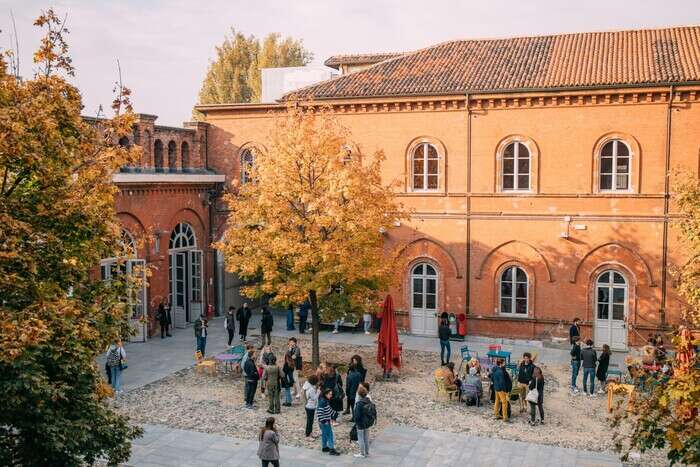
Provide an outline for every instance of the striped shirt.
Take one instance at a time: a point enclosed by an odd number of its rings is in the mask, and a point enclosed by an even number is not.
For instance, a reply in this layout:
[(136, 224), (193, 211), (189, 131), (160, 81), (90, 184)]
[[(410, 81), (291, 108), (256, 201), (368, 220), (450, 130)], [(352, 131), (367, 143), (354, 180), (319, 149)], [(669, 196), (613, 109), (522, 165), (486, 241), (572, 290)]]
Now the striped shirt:
[(337, 411), (333, 410), (328, 401), (325, 397), (320, 397), (318, 403), (316, 413), (318, 422), (321, 424), (331, 423), (330, 422), (332, 418), (337, 415)]

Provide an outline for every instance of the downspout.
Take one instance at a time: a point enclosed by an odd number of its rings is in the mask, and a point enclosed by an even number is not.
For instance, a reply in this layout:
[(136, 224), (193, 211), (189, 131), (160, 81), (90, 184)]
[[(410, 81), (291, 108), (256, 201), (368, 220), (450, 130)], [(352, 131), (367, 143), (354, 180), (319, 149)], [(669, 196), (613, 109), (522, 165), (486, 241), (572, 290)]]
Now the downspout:
[(666, 327), (666, 321), (667, 284), (668, 262), (668, 246), (669, 224), (670, 194), (670, 167), (671, 145), (671, 131), (673, 95), (673, 84), (669, 88), (669, 94), (667, 110), (666, 129), (665, 164), (664, 177), (664, 207), (663, 230), (662, 266), (661, 289), (661, 307), (659, 311), (660, 321), (661, 327)]
[(471, 293), (470, 289), (471, 281), (471, 217), (471, 134), (471, 121), (470, 96), (468, 92), (466, 94), (466, 102), (465, 106), (467, 118), (467, 138), (466, 145), (467, 159), (466, 216), (466, 274), (466, 302), (465, 311), (468, 316), (470, 313), (470, 301)]

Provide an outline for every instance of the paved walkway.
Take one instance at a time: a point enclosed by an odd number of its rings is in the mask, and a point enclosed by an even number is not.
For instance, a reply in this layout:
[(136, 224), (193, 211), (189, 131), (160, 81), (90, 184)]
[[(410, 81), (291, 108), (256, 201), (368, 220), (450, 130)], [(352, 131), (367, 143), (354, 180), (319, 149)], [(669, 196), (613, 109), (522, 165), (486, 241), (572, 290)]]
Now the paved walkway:
[[(285, 446), (280, 449), (281, 465), (288, 467), (345, 466), (356, 465), (413, 467), (426, 466), (541, 467), (618, 467), (622, 464), (610, 455), (535, 444), (418, 429), (407, 427), (392, 426), (386, 429), (373, 440), (370, 449), (370, 459), (360, 459), (345, 455), (333, 458), (316, 450)], [(131, 461), (126, 465), (137, 467), (175, 466), (182, 467), (224, 467), (261, 465), (256, 454), (258, 445), (256, 441), (244, 440), (217, 435), (174, 429), (159, 425), (148, 425), (142, 438), (134, 442)]]

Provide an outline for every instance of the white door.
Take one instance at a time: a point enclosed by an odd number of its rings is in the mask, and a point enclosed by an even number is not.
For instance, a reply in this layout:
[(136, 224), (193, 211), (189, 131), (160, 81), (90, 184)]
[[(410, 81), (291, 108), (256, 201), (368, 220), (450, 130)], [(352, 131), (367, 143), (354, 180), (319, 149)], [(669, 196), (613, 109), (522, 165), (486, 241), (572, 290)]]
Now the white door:
[(202, 296), (203, 285), (202, 270), (202, 250), (193, 250), (188, 252), (189, 258), (188, 290), (189, 308), (189, 321), (193, 322), (197, 320), (203, 311)]
[(595, 343), (597, 347), (607, 344), (614, 350), (627, 350), (627, 335), (626, 320), (628, 313), (628, 285), (624, 276), (616, 271), (611, 270), (601, 273), (596, 282), (595, 337)]
[(177, 328), (185, 328), (187, 319), (186, 280), (186, 266), (187, 252), (170, 253), (171, 285), (171, 300), (174, 326)]
[(419, 335), (433, 336), (437, 335), (437, 282), (438, 278), (436, 270), (432, 265), (425, 263), (415, 265), (411, 272), (411, 307), (410, 311), (411, 333)]
[(132, 342), (145, 342), (147, 339), (146, 325), (147, 327), (146, 314), (146, 307), (147, 301), (146, 290), (146, 265), (145, 260), (140, 259), (127, 260), (127, 269), (128, 277), (133, 277), (138, 280), (138, 288), (130, 290), (129, 305), (131, 312), (130, 324), (136, 333), (128, 339)]

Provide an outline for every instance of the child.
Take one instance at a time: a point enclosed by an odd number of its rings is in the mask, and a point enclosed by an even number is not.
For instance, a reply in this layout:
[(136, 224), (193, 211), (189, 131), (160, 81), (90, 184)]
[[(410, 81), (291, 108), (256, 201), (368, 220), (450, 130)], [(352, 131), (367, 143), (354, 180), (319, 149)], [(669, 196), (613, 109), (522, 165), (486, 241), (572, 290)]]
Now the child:
[(322, 397), (319, 399), (317, 409), (317, 417), (322, 437), (322, 451), (334, 456), (338, 456), (340, 454), (334, 448), (334, 440), (333, 429), (331, 423), (332, 419), (337, 416), (337, 412), (331, 407), (330, 402), (333, 397), (333, 390), (328, 388), (323, 390)]
[(283, 367), (282, 387), (284, 391), (285, 399), (283, 405), (288, 407), (292, 405), (292, 398), (291, 389), (294, 385), (294, 374), (295, 368), (294, 363), (290, 355), (286, 353), (285, 357), (285, 361)]
[(598, 367), (596, 372), (596, 376), (600, 383), (600, 388), (598, 392), (601, 394), (605, 392), (605, 388), (607, 379), (607, 373), (609, 365), (610, 355), (610, 347), (604, 343), (601, 354), (598, 361)]
[(571, 358), (571, 366), (572, 370), (571, 383), (571, 391), (575, 394), (579, 392), (577, 385), (577, 379), (580, 367), (581, 359), (581, 348), (579, 344), (580, 337), (575, 335), (572, 339), (573, 343), (572, 348), (570, 352)]

